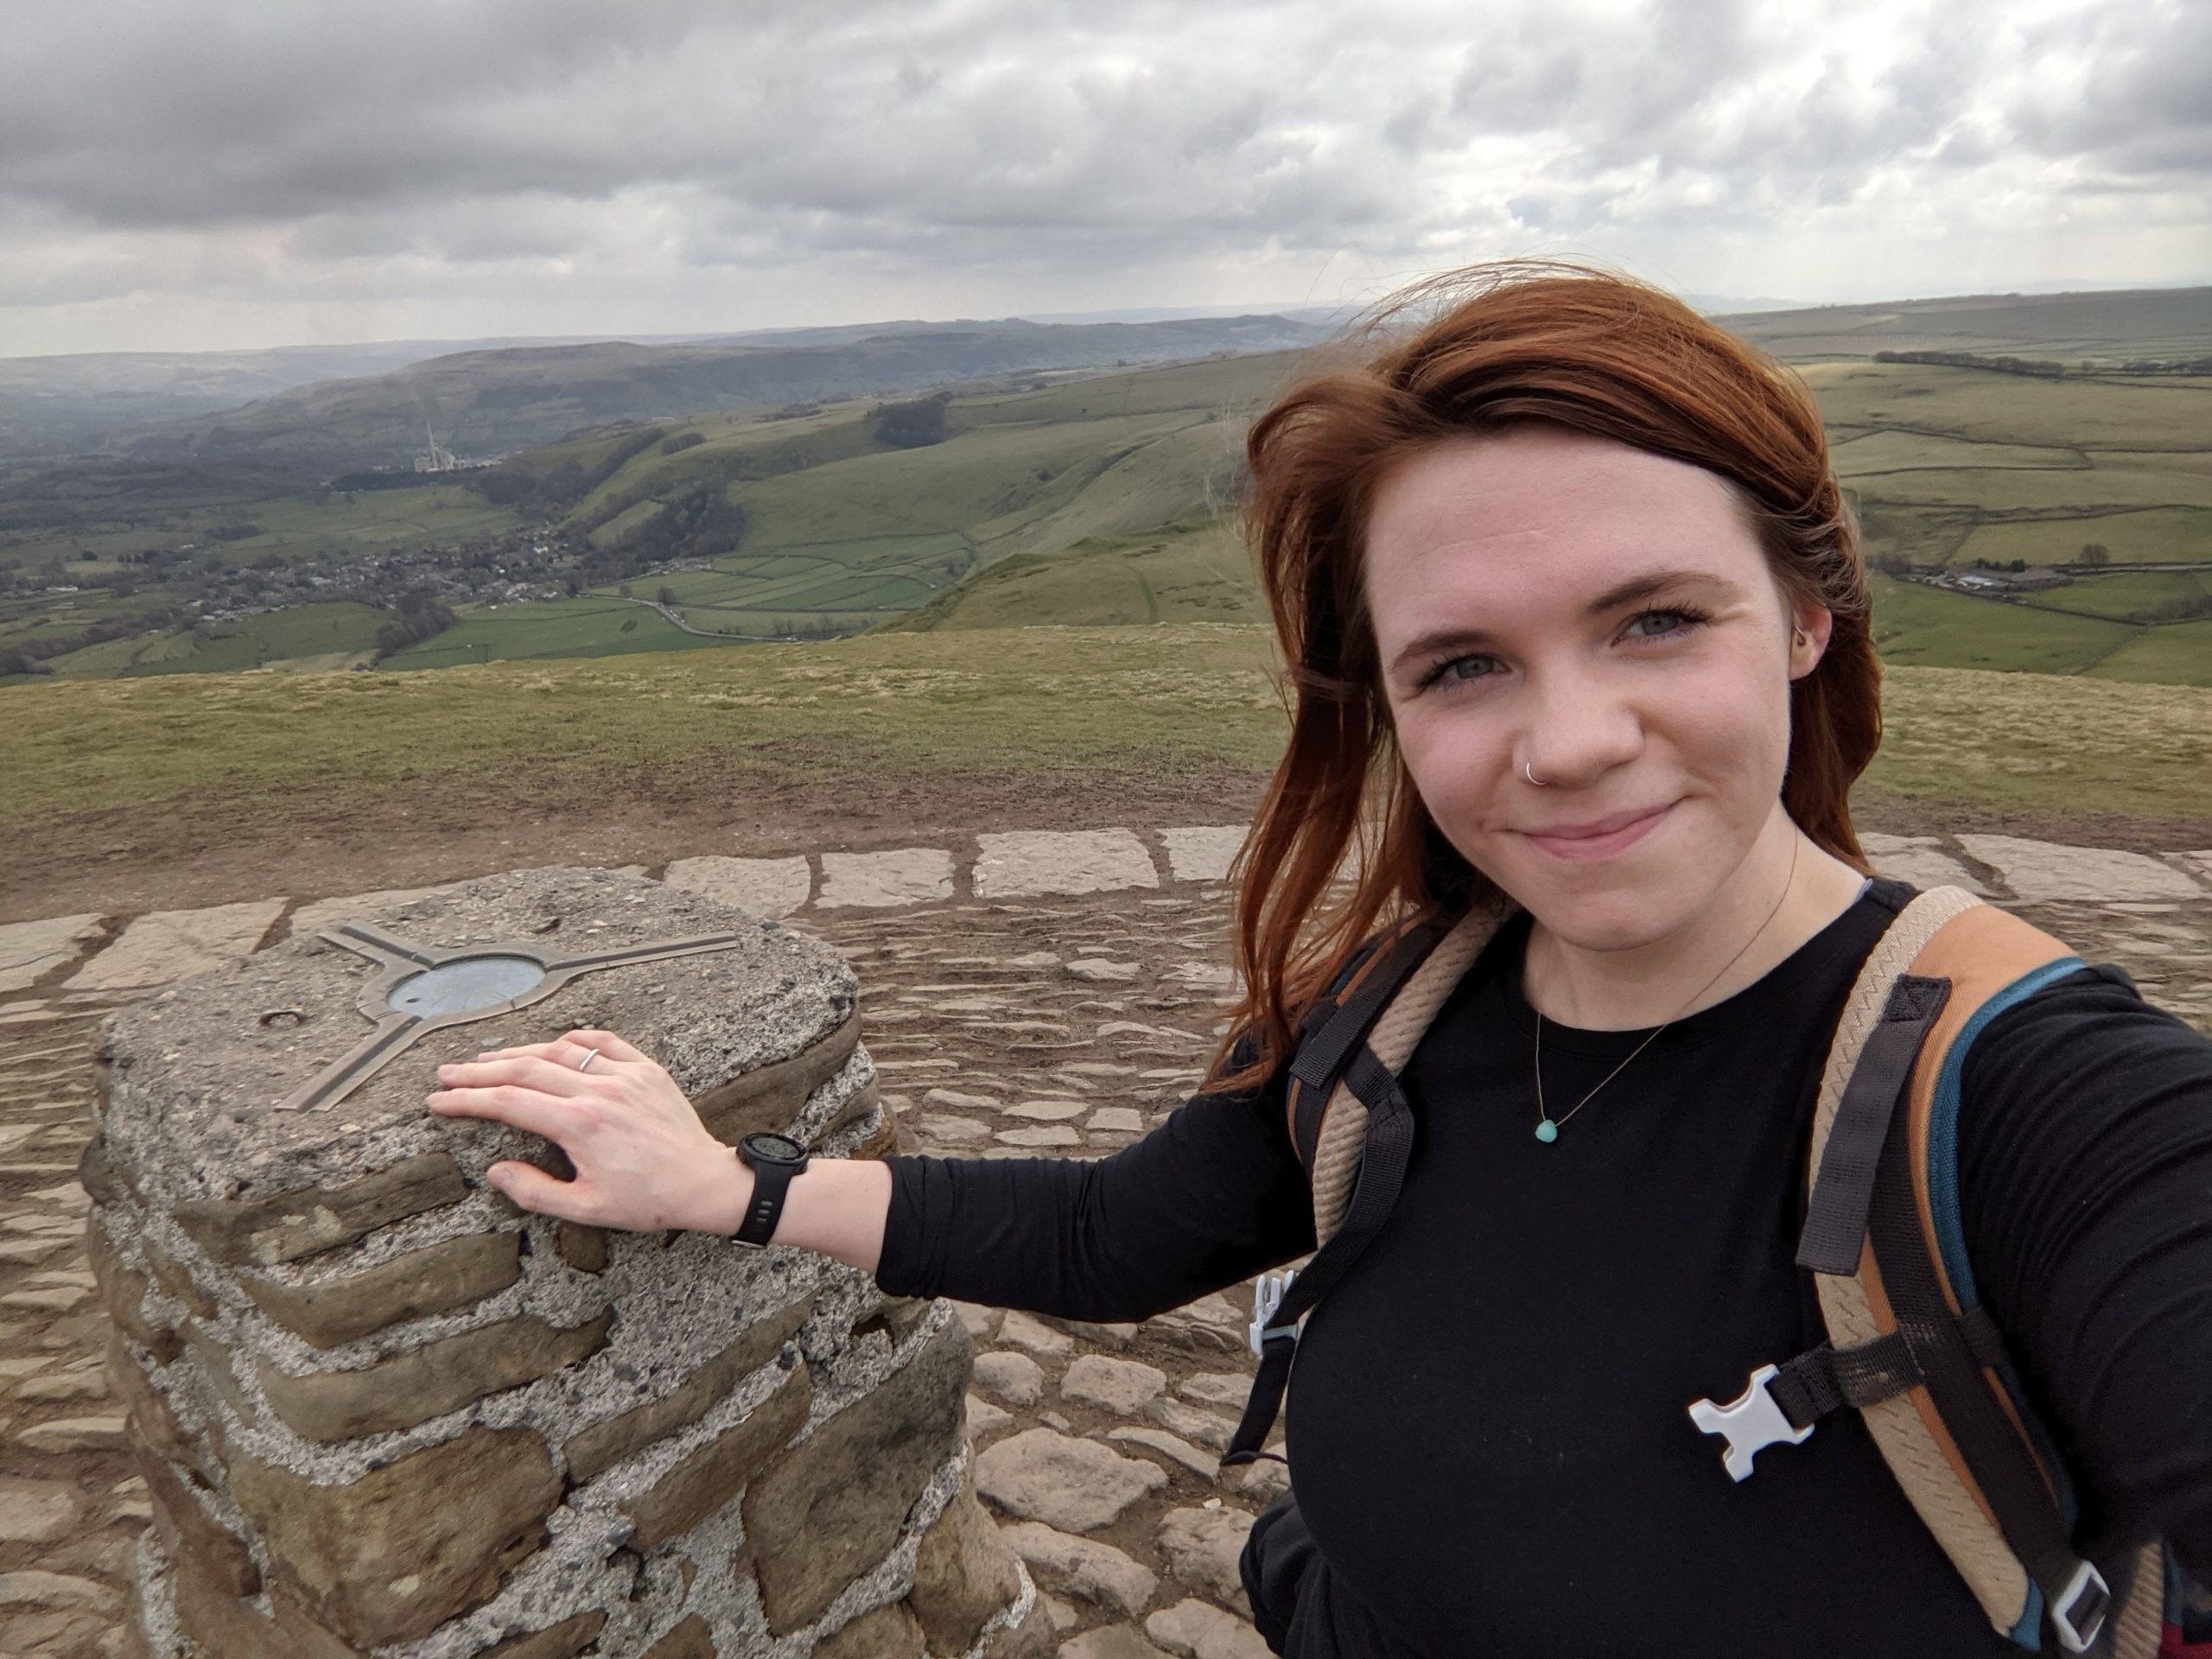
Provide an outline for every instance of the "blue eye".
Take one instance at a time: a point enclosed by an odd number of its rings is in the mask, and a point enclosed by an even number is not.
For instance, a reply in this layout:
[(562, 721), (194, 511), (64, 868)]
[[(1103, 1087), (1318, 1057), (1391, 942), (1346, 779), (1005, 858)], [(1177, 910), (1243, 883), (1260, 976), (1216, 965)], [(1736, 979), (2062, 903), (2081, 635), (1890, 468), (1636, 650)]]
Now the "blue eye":
[[(1623, 637), (1651, 643), (1665, 643), (1687, 637), (1710, 620), (1707, 613), (1690, 606), (1646, 610), (1629, 619), (1621, 629)], [(1423, 691), (1437, 686), (1457, 687), (1470, 685), (1484, 678), (1495, 677), (1499, 671), (1498, 658), (1484, 654), (1471, 653), (1441, 661), (1424, 671), (1415, 688)], [(1654, 622), (1667, 625), (1647, 630), (1643, 625)]]
[(1447, 660), (1433, 667), (1423, 675), (1419, 683), (1419, 689), (1425, 690), (1438, 685), (1465, 685), (1491, 676), (1495, 659), (1485, 656), (1469, 655)]
[[(1706, 626), (1711, 619), (1702, 611), (1695, 611), (1688, 606), (1675, 606), (1669, 611), (1640, 611), (1628, 619), (1628, 633), (1631, 639), (1677, 639)], [(1654, 616), (1663, 621), (1675, 621), (1675, 626), (1652, 632), (1637, 632), (1635, 629), (1639, 621), (1650, 621)]]

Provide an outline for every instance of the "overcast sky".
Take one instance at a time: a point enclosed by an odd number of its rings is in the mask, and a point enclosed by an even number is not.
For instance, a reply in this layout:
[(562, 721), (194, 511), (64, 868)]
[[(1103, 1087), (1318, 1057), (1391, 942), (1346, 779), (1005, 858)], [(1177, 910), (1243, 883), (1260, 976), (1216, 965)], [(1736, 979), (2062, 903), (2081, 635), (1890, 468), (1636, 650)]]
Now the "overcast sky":
[(1505, 252), (1594, 255), (1691, 293), (1849, 300), (2077, 283), (2212, 282), (2212, 4), (2204, 0), (1924, 0), (1845, 7), (1819, 0), (7, 0), (0, 41), (0, 354), (541, 334), (642, 334), (909, 317), (1371, 299), (1408, 276)]

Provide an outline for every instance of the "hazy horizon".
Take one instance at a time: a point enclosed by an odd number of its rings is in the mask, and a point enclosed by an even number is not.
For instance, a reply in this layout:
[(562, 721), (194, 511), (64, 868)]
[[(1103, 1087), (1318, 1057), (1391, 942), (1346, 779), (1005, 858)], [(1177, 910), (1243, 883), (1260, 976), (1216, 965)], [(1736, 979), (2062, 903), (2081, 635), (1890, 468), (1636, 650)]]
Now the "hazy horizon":
[[(0, 350), (0, 362), (41, 358), (223, 356), (418, 346), (498, 350), (601, 343), (662, 345), (828, 328), (842, 329), (1014, 321), (1068, 324), (1291, 315), (1327, 308), (1297, 302), (1178, 307), (1168, 305), (1058, 312), (1032, 311), (998, 317), (966, 314), (931, 318), (908, 317), (843, 318), (826, 323), (729, 327), (660, 334), (617, 329), (561, 335), (415, 335), (355, 340), (278, 340), (264, 344), (187, 347), (141, 346), (66, 353)], [(2013, 294), (2038, 296), (2212, 288), (2212, 276), (2152, 283), (2063, 282), (2001, 290), (1891, 293), (1823, 300), (1782, 297), (1684, 295), (1686, 299), (1714, 315), (1742, 315), (1841, 306), (1977, 298)]]

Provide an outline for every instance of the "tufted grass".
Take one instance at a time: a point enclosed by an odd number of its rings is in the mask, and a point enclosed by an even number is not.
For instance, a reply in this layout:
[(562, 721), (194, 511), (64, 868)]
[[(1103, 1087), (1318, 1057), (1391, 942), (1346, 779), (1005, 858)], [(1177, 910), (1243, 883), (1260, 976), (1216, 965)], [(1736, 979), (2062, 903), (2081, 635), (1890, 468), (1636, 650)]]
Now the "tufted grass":
[[(874, 765), (937, 772), (1148, 769), (1166, 779), (1191, 766), (1267, 770), (1284, 731), (1267, 632), (1249, 626), (1185, 623), (1149, 627), (1040, 627), (874, 635), (830, 644), (703, 649), (594, 660), (499, 662), (405, 674), (259, 672), (16, 686), (0, 740), (0, 823), (106, 810), (159, 817), (162, 802), (210, 791), (264, 805), (279, 823), (289, 802), (309, 798), (322, 813), (404, 789), (467, 788), (488, 773), (529, 766), (679, 769), (702, 758), (790, 779), (856, 777)], [(1891, 798), (2212, 819), (2212, 689), (1930, 667), (1891, 667), (1886, 680), (1887, 740), (1865, 787)]]

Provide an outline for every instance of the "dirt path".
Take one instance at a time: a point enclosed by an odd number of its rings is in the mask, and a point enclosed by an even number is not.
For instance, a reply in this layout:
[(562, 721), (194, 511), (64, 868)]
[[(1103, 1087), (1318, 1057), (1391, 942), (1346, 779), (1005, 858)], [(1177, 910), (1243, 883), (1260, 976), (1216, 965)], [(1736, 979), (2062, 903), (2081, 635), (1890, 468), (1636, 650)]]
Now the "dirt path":
[[(304, 798), (275, 804), (201, 794), (12, 828), (0, 866), (0, 924), (87, 912), (118, 916), (240, 901), (276, 893), (308, 899), (388, 887), (428, 885), (538, 863), (658, 866), (670, 859), (709, 854), (747, 855), (927, 844), (962, 831), (1240, 822), (1258, 805), (1266, 777), (1237, 770), (878, 772), (837, 781), (776, 770), (734, 771), (705, 759), (691, 768), (562, 772), (391, 791), (374, 810)], [(2030, 811), (1863, 796), (1855, 804), (1860, 830), (1905, 835), (1976, 831), (2147, 852), (2212, 849), (2212, 820), (2149, 818), (2094, 811)]]
[(387, 887), (427, 885), (540, 863), (656, 867), (675, 857), (913, 846), (963, 831), (1240, 821), (1257, 805), (1264, 779), (1232, 770), (1159, 776), (1119, 772), (912, 773), (875, 772), (865, 779), (832, 782), (759, 771), (733, 772), (704, 761), (696, 772), (550, 773), (540, 779), (490, 779), (475, 788), (394, 791), (376, 810), (327, 807), (309, 798), (276, 806), (200, 796), (67, 817), (10, 831), (0, 869), (0, 924), (88, 912), (115, 915), (233, 902), (273, 893), (315, 898)]

